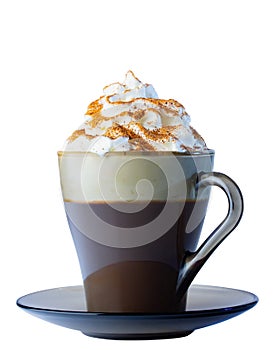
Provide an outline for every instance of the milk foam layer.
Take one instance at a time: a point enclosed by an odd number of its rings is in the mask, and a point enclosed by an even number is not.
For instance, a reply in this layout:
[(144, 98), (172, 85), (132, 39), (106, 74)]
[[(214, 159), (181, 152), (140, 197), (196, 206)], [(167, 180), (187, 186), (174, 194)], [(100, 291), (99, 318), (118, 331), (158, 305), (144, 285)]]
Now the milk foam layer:
[[(212, 171), (213, 163), (213, 151), (195, 156), (185, 154), (175, 155), (168, 153), (134, 152), (131, 151), (123, 153), (109, 153), (103, 157), (90, 152), (86, 153), (80, 152), (59, 152), (59, 165), (62, 190), (64, 200), (83, 203), (96, 201), (103, 202), (114, 202), (137, 201), (144, 202), (154, 200), (174, 201), (186, 199), (196, 199), (197, 193), (193, 176), (198, 173)], [(207, 191), (203, 191), (202, 195), (207, 197)]]
[(194, 128), (190, 126), (190, 117), (186, 112), (184, 106), (172, 99), (167, 100), (159, 99), (152, 85), (148, 84), (143, 84), (130, 70), (126, 75), (125, 79), (123, 83), (114, 83), (103, 88), (103, 96), (90, 104), (86, 113), (87, 118), (85, 122), (70, 136), (65, 145), (64, 150), (69, 151), (91, 152), (102, 155), (108, 152), (131, 151), (166, 151), (186, 153), (200, 153), (207, 149), (206, 145), (203, 139)]

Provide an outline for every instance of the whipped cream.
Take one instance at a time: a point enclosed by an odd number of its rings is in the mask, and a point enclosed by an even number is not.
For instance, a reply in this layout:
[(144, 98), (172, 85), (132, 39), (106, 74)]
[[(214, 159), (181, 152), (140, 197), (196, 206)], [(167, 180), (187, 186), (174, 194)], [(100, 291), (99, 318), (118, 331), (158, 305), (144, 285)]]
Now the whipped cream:
[(207, 149), (205, 142), (195, 129), (190, 124), (190, 118), (183, 105), (172, 99), (167, 100), (159, 99), (152, 85), (148, 84), (144, 84), (134, 75), (132, 71), (128, 71), (123, 83), (114, 83), (107, 86), (103, 89), (103, 96), (91, 103), (88, 107), (86, 114), (86, 120), (68, 139), (65, 145), (65, 151), (93, 152), (102, 155), (108, 152), (131, 151), (168, 151), (185, 153), (188, 152), (202, 152)]

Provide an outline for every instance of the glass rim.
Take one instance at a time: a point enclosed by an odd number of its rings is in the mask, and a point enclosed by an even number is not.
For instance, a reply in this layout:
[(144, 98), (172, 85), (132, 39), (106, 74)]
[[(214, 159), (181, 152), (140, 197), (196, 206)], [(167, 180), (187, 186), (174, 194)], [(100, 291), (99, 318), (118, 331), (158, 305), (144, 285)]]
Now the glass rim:
[(96, 157), (115, 156), (131, 156), (129, 155), (136, 156), (167, 156), (172, 155), (178, 157), (196, 157), (211, 156), (215, 154), (215, 150), (211, 149), (206, 149), (205, 151), (189, 152), (185, 152), (163, 151), (122, 151), (106, 152), (105, 154), (101, 155), (93, 152), (87, 151), (58, 151), (57, 154), (59, 158), (63, 157), (64, 156), (83, 156), (83, 155), (91, 157), (96, 156)]

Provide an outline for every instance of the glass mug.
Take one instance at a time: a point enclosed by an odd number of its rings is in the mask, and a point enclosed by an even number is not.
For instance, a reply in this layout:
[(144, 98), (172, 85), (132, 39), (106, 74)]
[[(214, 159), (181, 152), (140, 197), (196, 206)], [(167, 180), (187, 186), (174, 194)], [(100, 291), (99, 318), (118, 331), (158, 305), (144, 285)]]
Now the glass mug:
[[(240, 221), (243, 209), (243, 200), (240, 190), (233, 180), (221, 173), (213, 172), (214, 151), (210, 150), (204, 153), (188, 154), (165, 152), (111, 152), (101, 156), (88, 152), (58, 152), (61, 186), (67, 218), (78, 256), (84, 284), (87, 308), (91, 312), (134, 313), (157, 313), (180, 312), (186, 309), (187, 291), (192, 281), (205, 262), (222, 241), (227, 237)], [(209, 199), (211, 186), (218, 186), (226, 193), (228, 200), (228, 212), (225, 219), (197, 249)]]

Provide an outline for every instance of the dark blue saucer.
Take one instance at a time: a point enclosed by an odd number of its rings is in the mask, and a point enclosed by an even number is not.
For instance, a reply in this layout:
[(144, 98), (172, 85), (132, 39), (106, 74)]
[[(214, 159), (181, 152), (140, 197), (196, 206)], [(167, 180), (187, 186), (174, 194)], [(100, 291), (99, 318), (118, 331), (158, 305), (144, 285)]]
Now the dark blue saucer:
[(17, 305), (32, 315), (52, 323), (65, 327), (80, 331), (89, 336), (110, 339), (158, 339), (180, 337), (187, 336), (195, 330), (222, 322), (239, 315), (255, 306), (258, 301), (257, 296), (249, 292), (227, 288), (210, 286), (194, 285), (190, 287), (188, 295), (187, 308), (185, 312), (170, 314), (129, 314), (95, 313), (87, 312), (86, 310), (83, 287), (79, 286), (63, 287), (36, 292), (22, 297), (17, 300)]

